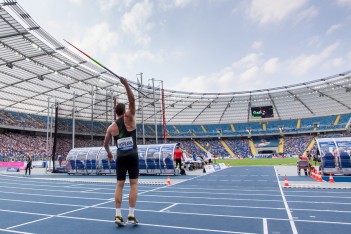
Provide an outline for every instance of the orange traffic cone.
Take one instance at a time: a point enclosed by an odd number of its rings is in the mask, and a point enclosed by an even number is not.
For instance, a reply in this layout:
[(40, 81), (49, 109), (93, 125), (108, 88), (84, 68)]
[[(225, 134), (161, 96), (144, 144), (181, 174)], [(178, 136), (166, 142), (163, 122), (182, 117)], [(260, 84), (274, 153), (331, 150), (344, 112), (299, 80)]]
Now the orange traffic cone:
[(329, 183), (335, 183), (334, 179), (331, 173), (330, 172)]
[(317, 182), (318, 181), (319, 182), (323, 182), (323, 180), (320, 172), (318, 172)]
[(284, 187), (288, 187), (289, 185), (287, 177), (285, 175), (284, 180)]
[(311, 178), (315, 179), (315, 175), (314, 171), (311, 171)]
[(167, 181), (167, 185), (170, 186), (171, 186), (171, 183), (170, 176), (168, 176)]

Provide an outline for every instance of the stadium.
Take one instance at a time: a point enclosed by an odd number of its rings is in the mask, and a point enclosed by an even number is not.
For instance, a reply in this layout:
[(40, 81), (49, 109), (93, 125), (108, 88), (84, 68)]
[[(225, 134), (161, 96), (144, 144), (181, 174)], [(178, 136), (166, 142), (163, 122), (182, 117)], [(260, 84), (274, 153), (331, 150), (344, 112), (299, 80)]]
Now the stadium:
[[(125, 228), (124, 232), (152, 233), (171, 232), (202, 233), (206, 232), (225, 233), (327, 233), (335, 227), (335, 233), (344, 233), (350, 228), (349, 183), (348, 179), (333, 184), (329, 183), (329, 174), (337, 175), (342, 169), (343, 175), (349, 175), (350, 166), (351, 92), (351, 71), (341, 71), (337, 74), (297, 84), (265, 89), (234, 92), (202, 93), (163, 89), (163, 81), (154, 79), (147, 85), (140, 72), (137, 82), (129, 81), (136, 100), (137, 145), (146, 146), (143, 159), (145, 175), (140, 177), (140, 226), (136, 229)], [(0, 6), (0, 160), (3, 164), (0, 178), (2, 185), (0, 212), (5, 224), (0, 226), (0, 231), (13, 233), (80, 232), (89, 233), (101, 230), (105, 233), (116, 231), (114, 226), (108, 223), (113, 215), (100, 217), (91, 213), (107, 212), (106, 202), (113, 204), (113, 193), (115, 180), (116, 166), (106, 162), (106, 169), (100, 158), (106, 177), (97, 176), (98, 165), (87, 162), (89, 153), (99, 160), (98, 153), (102, 158), (103, 144), (107, 127), (116, 120), (115, 104), (129, 102), (125, 88), (113, 73), (94, 63), (72, 47), (57, 40), (41, 27), (15, 0), (4, 0)], [(327, 162), (310, 162), (315, 165), (322, 165), (323, 183), (316, 182), (309, 177), (297, 176), (296, 165), (298, 154), (309, 155), (319, 158), (327, 154), (322, 142), (332, 142), (337, 149), (340, 163), (327, 170)], [(189, 158), (202, 162), (195, 168), (188, 168), (186, 176), (177, 175), (174, 165), (169, 168), (161, 164), (163, 151), (172, 156), (176, 145), (180, 146)], [(41, 174), (34, 174), (29, 178), (11, 171), (8, 163), (24, 162), (29, 154), (34, 162), (44, 163)], [(289, 159), (292, 163), (288, 169), (282, 165), (275, 167), (242, 167), (240, 162), (256, 163), (263, 158), (281, 160)], [(211, 169), (200, 165), (208, 163), (209, 156), (226, 166), (211, 173)], [(158, 152), (159, 161), (151, 168), (146, 160)], [(175, 184), (164, 185), (168, 175), (163, 170), (172, 169), (170, 175)], [(348, 156), (345, 167), (340, 153), (345, 151)], [(286, 176), (293, 178), (288, 186)], [(54, 225), (58, 230), (53, 230), (47, 225)], [(344, 145), (337, 144), (339, 137)], [(278, 160), (278, 165), (287, 163)], [(215, 218), (215, 223), (207, 221)]]

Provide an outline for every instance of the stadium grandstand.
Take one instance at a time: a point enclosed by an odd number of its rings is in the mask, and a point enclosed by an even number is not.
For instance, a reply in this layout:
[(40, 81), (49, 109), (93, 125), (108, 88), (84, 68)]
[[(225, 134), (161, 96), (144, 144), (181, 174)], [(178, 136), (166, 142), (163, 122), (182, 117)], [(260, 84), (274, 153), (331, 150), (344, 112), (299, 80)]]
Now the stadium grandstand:
[[(213, 154), (222, 157), (247, 157), (266, 152), (277, 154), (299, 154), (309, 149), (315, 151), (314, 138), (320, 135), (349, 135), (351, 116), (351, 70), (334, 75), (299, 84), (260, 90), (220, 93), (208, 93), (186, 92), (145, 85), (141, 82), (130, 82), (135, 88), (134, 93), (137, 98), (137, 131), (140, 144), (160, 142), (181, 142), (183, 147), (191, 154), (203, 155), (209, 151)], [(89, 146), (101, 146), (107, 126), (114, 120), (114, 105), (119, 102), (127, 103), (127, 96), (121, 84), (113, 75), (79, 55), (53, 37), (35, 22), (31, 17), (16, 1), (6, 0), (0, 6), (0, 161), (19, 160), (26, 154), (30, 154), (37, 159), (43, 159), (52, 156), (53, 134), (57, 117), (57, 132), (62, 140), (57, 153), (65, 157), (71, 148)]]

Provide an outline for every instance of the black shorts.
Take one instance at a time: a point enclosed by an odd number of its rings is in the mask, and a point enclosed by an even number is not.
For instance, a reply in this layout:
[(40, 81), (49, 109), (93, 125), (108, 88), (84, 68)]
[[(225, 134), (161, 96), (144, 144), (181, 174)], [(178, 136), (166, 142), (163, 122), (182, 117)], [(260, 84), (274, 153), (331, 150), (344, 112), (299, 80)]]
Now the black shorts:
[(137, 179), (139, 175), (139, 158), (137, 153), (132, 153), (134, 154), (131, 154), (123, 156), (117, 156), (116, 163), (116, 168), (117, 180), (126, 180), (126, 174), (128, 171), (129, 179)]

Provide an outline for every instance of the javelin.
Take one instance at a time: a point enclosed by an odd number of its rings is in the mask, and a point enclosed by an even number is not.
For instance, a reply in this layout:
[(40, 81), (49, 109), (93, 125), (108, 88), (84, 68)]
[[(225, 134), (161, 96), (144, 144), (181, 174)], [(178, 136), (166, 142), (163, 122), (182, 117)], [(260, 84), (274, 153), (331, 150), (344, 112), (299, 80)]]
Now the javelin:
[[(95, 59), (90, 56), (75, 46), (66, 40), (64, 38), (63, 40), (70, 45), (83, 54), (97, 64), (101, 67), (106, 70), (119, 79), (121, 79), (121, 77), (116, 74), (99, 62)], [(148, 97), (145, 94), (133, 86), (132, 85), (128, 85), (132, 88), (141, 94), (145, 97)]]

